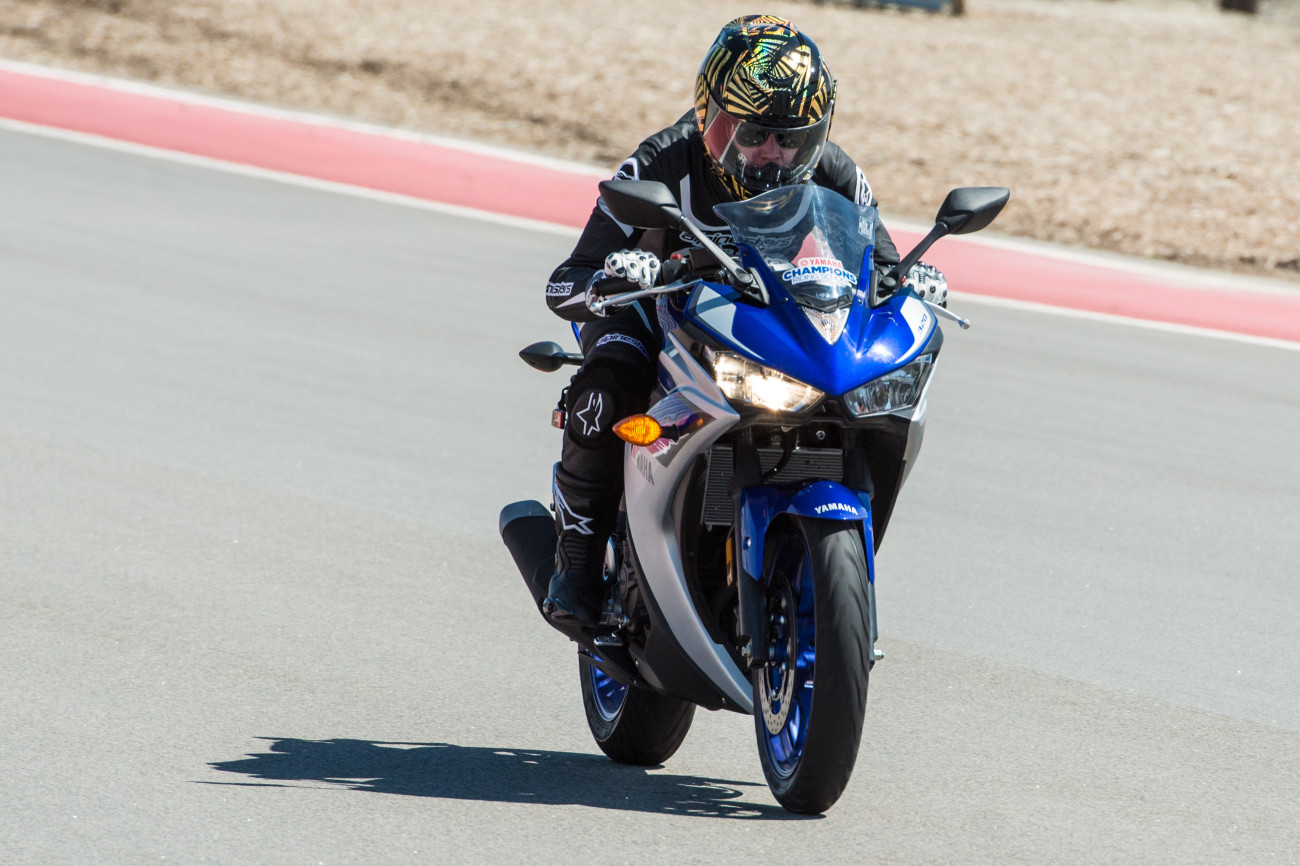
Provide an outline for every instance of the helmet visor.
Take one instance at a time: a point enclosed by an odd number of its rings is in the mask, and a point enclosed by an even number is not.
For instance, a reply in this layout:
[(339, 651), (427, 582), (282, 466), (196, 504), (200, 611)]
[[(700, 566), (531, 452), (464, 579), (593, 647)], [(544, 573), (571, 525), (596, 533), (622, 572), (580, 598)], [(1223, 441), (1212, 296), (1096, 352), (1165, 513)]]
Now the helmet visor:
[(820, 159), (825, 147), (831, 116), (829, 112), (812, 124), (800, 126), (778, 126), (740, 120), (721, 109), (711, 97), (707, 109), (703, 134), (704, 142), (709, 153), (725, 173), (737, 180), (745, 189), (757, 193), (807, 180)]

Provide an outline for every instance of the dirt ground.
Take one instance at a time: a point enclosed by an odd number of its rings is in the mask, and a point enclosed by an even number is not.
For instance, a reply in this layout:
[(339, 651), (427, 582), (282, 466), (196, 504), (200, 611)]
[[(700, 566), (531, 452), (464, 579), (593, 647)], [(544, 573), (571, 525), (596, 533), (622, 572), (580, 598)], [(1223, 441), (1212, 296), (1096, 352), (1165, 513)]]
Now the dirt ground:
[(760, 11), (786, 15), (817, 41), (840, 82), (833, 136), (866, 170), (886, 213), (927, 221), (948, 189), (960, 185), (1006, 185), (1013, 201), (995, 227), (1003, 233), (1300, 282), (1300, 0), (1263, 0), (1259, 16), (1220, 12), (1210, 0), (966, 0), (966, 16), (778, 0), (761, 5), (723, 0), (23, 0), (0, 0), (0, 56), (154, 82), (459, 137), (497, 142), (612, 168), (647, 135), (674, 120), (689, 107), (697, 64), (720, 26), (737, 15)]

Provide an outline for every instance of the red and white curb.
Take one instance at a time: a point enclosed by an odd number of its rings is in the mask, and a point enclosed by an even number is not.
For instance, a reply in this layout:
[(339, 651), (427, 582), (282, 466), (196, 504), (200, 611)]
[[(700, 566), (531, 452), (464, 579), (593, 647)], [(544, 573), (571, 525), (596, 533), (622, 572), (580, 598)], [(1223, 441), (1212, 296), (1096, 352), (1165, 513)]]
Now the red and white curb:
[[(608, 174), (591, 168), (503, 149), (194, 94), (143, 84), (0, 60), (0, 127), (69, 139), (288, 182), (537, 229), (574, 234), (585, 222), (596, 199), (596, 182)], [(926, 259), (945, 271), (960, 300), (982, 301), (1300, 350), (1300, 286), (1124, 260), (998, 237), (948, 238), (927, 253)], [(888, 220), (901, 249), (919, 240), (922, 227)]]

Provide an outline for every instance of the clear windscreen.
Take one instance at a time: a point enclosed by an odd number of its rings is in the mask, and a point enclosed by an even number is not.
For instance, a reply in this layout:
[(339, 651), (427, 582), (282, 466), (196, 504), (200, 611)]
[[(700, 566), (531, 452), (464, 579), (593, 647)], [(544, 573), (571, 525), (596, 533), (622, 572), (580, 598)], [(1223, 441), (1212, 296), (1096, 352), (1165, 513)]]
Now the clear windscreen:
[(735, 241), (752, 247), (780, 279), (783, 286), (801, 305), (828, 312), (849, 306), (864, 266), (864, 253), (873, 245), (877, 211), (873, 207), (857, 205), (835, 192), (812, 184), (802, 184), (773, 190), (744, 201), (717, 205), (714, 210), (729, 226)]

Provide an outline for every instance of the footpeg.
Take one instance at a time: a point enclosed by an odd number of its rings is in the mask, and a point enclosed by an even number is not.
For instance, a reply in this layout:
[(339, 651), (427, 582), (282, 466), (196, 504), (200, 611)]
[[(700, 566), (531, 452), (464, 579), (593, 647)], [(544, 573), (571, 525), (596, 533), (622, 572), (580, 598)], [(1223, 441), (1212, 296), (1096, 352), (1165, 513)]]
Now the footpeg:
[(609, 634), (605, 635), (598, 635), (593, 639), (596, 646), (624, 646), (624, 640), (617, 634)]

